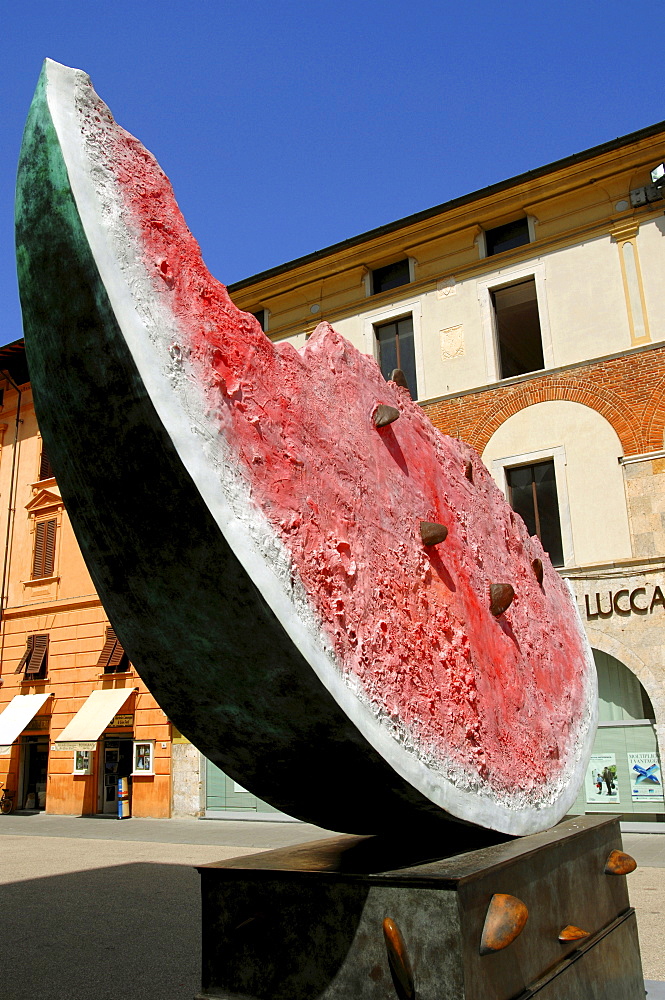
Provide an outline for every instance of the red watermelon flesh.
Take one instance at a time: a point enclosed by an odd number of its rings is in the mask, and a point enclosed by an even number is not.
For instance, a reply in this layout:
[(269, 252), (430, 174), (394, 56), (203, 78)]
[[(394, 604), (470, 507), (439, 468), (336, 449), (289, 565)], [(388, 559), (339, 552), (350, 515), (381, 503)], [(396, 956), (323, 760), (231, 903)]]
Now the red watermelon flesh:
[[(170, 183), (152, 155), (117, 124), (82, 74), (52, 83), (65, 92), (76, 119), (68, 165), (81, 212), (94, 251), (98, 217), (100, 272), (107, 258), (121, 313), (123, 296), (145, 330), (145, 345), (133, 348), (140, 364), (156, 366), (173, 399), (164, 405), (180, 408), (204, 443), (205, 459), (219, 469), (232, 511), (247, 500), (251, 511), (239, 514), (293, 609), (281, 619), (286, 630), (313, 632), (335, 678), (331, 685), (374, 746), (395, 748), (395, 766), (424, 793), (456, 815), (512, 832), (528, 832), (554, 822), (570, 806), (586, 765), (594, 724), (594, 667), (571, 594), (470, 447), (437, 431), (406, 390), (384, 380), (374, 359), (361, 353), (323, 322), (302, 349), (268, 340), (253, 317), (236, 309), (223, 286), (210, 275), (174, 199)], [(516, 596), (506, 612), (496, 617), (490, 610), (490, 585), (511, 583)], [(439, 522), (448, 528), (448, 537), (436, 546), (422, 544), (420, 521)], [(397, 407), (400, 419), (378, 430), (371, 417), (379, 403)], [(540, 585), (531, 563), (542, 559), (545, 575)]]

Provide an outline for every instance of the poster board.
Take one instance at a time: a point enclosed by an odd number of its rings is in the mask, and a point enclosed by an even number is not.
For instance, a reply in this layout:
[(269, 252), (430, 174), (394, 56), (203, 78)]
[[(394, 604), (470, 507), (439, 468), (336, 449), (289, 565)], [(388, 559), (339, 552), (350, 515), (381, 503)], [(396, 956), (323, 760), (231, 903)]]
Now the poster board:
[(653, 751), (645, 751), (641, 752), (627, 752), (632, 801), (652, 801), (662, 803), (664, 799), (661, 768), (657, 753)]
[(620, 794), (617, 778), (616, 757), (615, 753), (598, 753), (591, 756), (585, 779), (586, 803), (591, 804), (607, 804), (620, 802)]

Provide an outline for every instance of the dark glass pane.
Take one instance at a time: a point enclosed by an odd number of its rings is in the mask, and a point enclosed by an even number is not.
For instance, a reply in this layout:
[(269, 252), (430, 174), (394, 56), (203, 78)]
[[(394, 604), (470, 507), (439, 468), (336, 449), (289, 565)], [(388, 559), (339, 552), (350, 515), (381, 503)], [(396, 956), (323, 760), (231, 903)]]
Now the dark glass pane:
[(500, 359), (500, 378), (507, 378), (533, 371), (541, 370), (544, 366), (544, 361), (535, 282), (533, 277), (516, 284), (493, 290), (492, 295), (495, 312)]
[(417, 391), (413, 324), (412, 317), (409, 316), (394, 322), (375, 327), (375, 333), (379, 346), (379, 363), (384, 378), (389, 379), (394, 369), (399, 368), (404, 372), (412, 399), (417, 399)]
[(379, 362), (382, 374), (385, 379), (389, 379), (393, 370), (398, 367), (397, 360), (397, 323), (390, 323), (375, 328), (375, 333), (378, 341), (379, 349)]
[(372, 271), (372, 293), (377, 294), (408, 283), (410, 282), (410, 271), (408, 258), (402, 260)]
[(260, 325), (262, 330), (265, 331), (265, 310), (261, 309), (251, 314), (257, 319)]
[(528, 466), (507, 470), (507, 475), (510, 492), (510, 501), (513, 508), (523, 519), (530, 533), (539, 537), (554, 566), (562, 566), (564, 562), (556, 481), (553, 460)]
[(509, 488), (509, 500), (515, 512), (521, 516), (528, 530), (531, 535), (537, 535), (533, 494), (532, 466), (526, 466), (507, 470), (507, 476)]
[(536, 492), (540, 525), (540, 536), (543, 547), (548, 553), (554, 566), (563, 566), (563, 557), (558, 499), (553, 461), (534, 466), (534, 477), (536, 484)]
[(529, 236), (528, 221), (525, 217), (501, 226), (486, 230), (485, 234), (487, 255), (490, 256), (529, 243)]

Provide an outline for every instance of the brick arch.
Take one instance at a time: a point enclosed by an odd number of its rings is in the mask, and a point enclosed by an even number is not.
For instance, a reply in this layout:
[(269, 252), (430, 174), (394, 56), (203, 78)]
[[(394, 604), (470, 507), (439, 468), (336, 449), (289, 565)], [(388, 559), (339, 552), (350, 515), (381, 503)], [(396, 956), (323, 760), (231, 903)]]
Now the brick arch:
[(665, 377), (663, 377), (649, 396), (644, 411), (643, 422), (644, 451), (648, 452), (661, 450), (665, 445)]
[(578, 381), (573, 385), (566, 381), (553, 379), (541, 387), (528, 382), (517, 385), (494, 406), (482, 415), (472, 427), (467, 440), (481, 455), (494, 432), (511, 416), (536, 403), (561, 400), (579, 403), (600, 413), (611, 425), (619, 437), (624, 455), (637, 454), (641, 451), (640, 437), (631, 425), (634, 415), (633, 410), (613, 392), (589, 381)]

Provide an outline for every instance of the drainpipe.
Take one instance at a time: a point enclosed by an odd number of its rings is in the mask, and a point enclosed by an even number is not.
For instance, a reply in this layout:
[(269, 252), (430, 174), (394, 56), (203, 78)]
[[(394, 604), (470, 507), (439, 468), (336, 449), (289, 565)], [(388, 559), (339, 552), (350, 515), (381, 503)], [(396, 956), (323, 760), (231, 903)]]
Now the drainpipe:
[(9, 491), (9, 497), (7, 517), (7, 525), (2, 575), (0, 586), (0, 626), (4, 625), (4, 612), (8, 598), (6, 591), (9, 566), (9, 554), (11, 533), (15, 512), (15, 484), (17, 460), (19, 431), (22, 421), (20, 417), (22, 392), (7, 371), (0, 372), (16, 391), (18, 396), (16, 415), (14, 441)]

